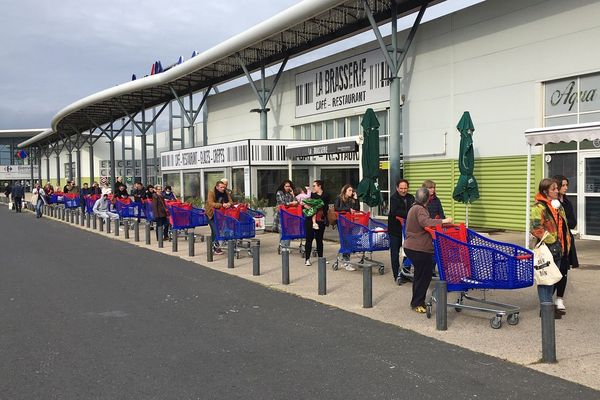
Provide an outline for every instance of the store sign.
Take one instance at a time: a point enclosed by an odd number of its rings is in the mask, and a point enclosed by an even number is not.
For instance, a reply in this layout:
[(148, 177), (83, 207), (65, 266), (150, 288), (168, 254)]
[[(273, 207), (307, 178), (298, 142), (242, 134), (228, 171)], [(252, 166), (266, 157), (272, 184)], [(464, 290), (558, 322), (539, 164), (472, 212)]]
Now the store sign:
[(316, 156), (329, 155), (343, 153), (353, 153), (358, 151), (358, 145), (354, 139), (349, 141), (332, 143), (313, 145), (309, 145), (301, 147), (290, 148), (286, 149), (286, 156), (289, 158), (294, 158)]
[[(27, 180), (31, 179), (31, 165), (2, 165), (0, 168), (0, 180)], [(38, 166), (34, 164), (34, 177), (38, 177)]]
[(314, 69), (297, 74), (295, 78), (296, 90), (296, 117), (302, 117), (330, 112), (355, 107), (359, 107), (389, 100), (390, 73), (382, 53), (379, 49), (348, 58)]
[(248, 165), (248, 140), (243, 141), (215, 145), (205, 146), (201, 147), (171, 151), (161, 153), (160, 162), (161, 160), (161, 171), (168, 171), (192, 169), (231, 166)]
[(575, 77), (549, 82), (545, 84), (545, 117), (551, 116), (592, 111), (600, 111), (600, 74)]

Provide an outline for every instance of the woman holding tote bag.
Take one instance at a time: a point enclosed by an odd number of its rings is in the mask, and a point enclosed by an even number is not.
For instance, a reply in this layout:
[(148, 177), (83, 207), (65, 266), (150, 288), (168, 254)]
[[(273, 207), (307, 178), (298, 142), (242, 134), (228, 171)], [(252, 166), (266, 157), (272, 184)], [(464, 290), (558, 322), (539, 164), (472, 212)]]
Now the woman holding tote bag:
[[(556, 265), (562, 272), (561, 263), (564, 254), (569, 253), (571, 239), (565, 212), (558, 198), (559, 190), (557, 182), (551, 179), (545, 178), (540, 181), (538, 192), (535, 197), (535, 203), (531, 210), (531, 232), (539, 241), (543, 241), (551, 252)], [(553, 303), (552, 299), (555, 285), (539, 285), (537, 286), (540, 303), (547, 302)], [(558, 297), (555, 304), (555, 318), (560, 319), (565, 312), (564, 304), (562, 297)]]

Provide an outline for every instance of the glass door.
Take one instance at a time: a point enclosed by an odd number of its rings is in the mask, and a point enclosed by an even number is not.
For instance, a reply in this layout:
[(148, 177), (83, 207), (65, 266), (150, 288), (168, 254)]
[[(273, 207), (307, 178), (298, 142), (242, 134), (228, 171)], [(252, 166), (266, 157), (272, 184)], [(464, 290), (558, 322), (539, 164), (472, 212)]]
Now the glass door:
[(584, 195), (580, 197), (583, 203), (582, 208), (583, 227), (582, 238), (600, 240), (600, 152), (582, 154), (583, 180), (582, 190)]

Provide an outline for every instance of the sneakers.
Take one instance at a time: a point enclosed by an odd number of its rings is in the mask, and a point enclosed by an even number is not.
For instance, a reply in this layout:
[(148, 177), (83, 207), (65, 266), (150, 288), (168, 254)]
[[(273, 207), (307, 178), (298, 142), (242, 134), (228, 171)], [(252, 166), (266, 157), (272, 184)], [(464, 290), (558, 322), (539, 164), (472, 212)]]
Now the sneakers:
[(309, 259), (306, 259), (305, 264), (305, 266), (311, 266), (311, 263)]
[(562, 314), (566, 314), (566, 308), (564, 304), (564, 302), (562, 298), (557, 298), (555, 301), (556, 312)]
[(217, 248), (214, 249), (214, 254), (217, 255), (222, 255), (223, 253), (222, 249), (217, 247)]
[(313, 223), (312, 228), (315, 230), (319, 230), (319, 225), (317, 223)]
[(344, 263), (344, 268), (348, 271), (356, 271), (356, 268), (351, 265), (347, 263)]
[(421, 306), (414, 307), (413, 309), (416, 313), (423, 314), (427, 312), (426, 308), (424, 306), (420, 305)]

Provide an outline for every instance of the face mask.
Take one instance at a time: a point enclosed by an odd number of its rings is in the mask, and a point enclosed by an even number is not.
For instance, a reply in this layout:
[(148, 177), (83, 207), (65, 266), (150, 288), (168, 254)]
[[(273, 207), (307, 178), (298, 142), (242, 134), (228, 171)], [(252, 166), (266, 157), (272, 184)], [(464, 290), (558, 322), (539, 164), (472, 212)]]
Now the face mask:
[(554, 199), (551, 201), (551, 205), (556, 209), (559, 209), (561, 205), (560, 201), (558, 199)]

